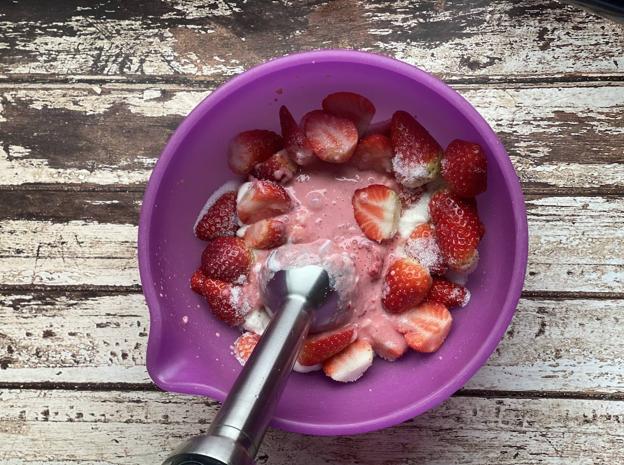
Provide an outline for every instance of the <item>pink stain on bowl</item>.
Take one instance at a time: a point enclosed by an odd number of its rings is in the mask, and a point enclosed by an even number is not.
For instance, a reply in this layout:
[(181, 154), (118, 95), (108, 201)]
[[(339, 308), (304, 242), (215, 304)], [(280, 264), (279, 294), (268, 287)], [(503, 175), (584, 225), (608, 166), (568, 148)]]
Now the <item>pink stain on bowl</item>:
[[(258, 128), (279, 131), (278, 108), (285, 103), (297, 118), (319, 105), (325, 94), (345, 90), (361, 93), (373, 101), (377, 108), (376, 121), (383, 121), (399, 108), (416, 115), (443, 147), (456, 137), (480, 143), (488, 156), (488, 191), (479, 197), (480, 215), (488, 230), (480, 246), (480, 264), (467, 283), (473, 295), (468, 307), (454, 311), (454, 325), (447, 341), (438, 352), (429, 356), (413, 353), (392, 364), (378, 359), (362, 379), (348, 385), (332, 382), (321, 373), (293, 374), (277, 409), (273, 425), (290, 431), (319, 435), (358, 434), (394, 425), (435, 407), (463, 386), (486, 361), (508, 328), (521, 292), (527, 262), (528, 236), (526, 214), (520, 184), (508, 156), (492, 129), (471, 105), (443, 82), (414, 67), (380, 55), (351, 51), (333, 50), (297, 54), (265, 63), (227, 82), (202, 101), (178, 127), (156, 164), (145, 193), (139, 227), (139, 264), (143, 289), (150, 312), (151, 322), (146, 363), (152, 380), (162, 389), (223, 399), (241, 368), (229, 349), (239, 332), (214, 319), (202, 299), (190, 290), (188, 280), (198, 264), (204, 244), (192, 236), (192, 226), (207, 197), (226, 181), (235, 178), (227, 166), (226, 153), (230, 138), (244, 130)], [(188, 315), (188, 324), (179, 324), (184, 315)], [(284, 90), (276, 100), (275, 88)]]

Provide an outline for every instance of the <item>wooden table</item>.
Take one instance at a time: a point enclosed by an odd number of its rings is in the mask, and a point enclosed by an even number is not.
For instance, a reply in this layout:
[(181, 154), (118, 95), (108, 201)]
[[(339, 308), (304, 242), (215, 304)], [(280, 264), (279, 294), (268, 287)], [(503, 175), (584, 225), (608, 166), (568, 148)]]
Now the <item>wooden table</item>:
[(148, 319), (140, 287), (136, 261), (137, 220), (144, 185), (165, 142), (182, 118), (219, 83), (270, 57), (313, 48), (344, 47), (381, 52), (419, 66), (443, 78), (476, 106), (503, 139), (523, 184), (530, 225), (530, 259), (524, 293), (511, 328), (485, 367), (461, 390), (436, 410), (385, 431), (355, 437), (321, 438), (271, 431), (259, 456), (259, 464), (499, 464), (624, 464), (624, 27), (555, 1), (351, 1), (317, 2), (200, 0), (47, 2), (31, 0), (2, 3), (0, 11), (0, 461), (4, 465), (157, 464), (183, 438), (206, 429), (217, 406), (210, 400), (160, 392), (152, 386), (144, 367)]

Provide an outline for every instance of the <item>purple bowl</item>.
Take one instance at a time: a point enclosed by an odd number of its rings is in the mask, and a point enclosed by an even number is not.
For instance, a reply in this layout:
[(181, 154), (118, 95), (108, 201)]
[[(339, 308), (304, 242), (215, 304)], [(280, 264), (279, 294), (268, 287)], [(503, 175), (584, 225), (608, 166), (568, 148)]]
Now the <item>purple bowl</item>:
[(321, 373), (293, 374), (276, 410), (273, 425), (290, 431), (319, 435), (357, 434), (392, 426), (418, 415), (442, 402), (463, 386), (486, 361), (507, 329), (521, 293), (527, 260), (527, 221), (520, 184), (505, 150), (488, 124), (466, 100), (438, 79), (414, 67), (389, 58), (367, 53), (337, 50), (297, 54), (265, 63), (240, 75), (221, 86), (196, 107), (174, 133), (161, 156), (148, 183), (141, 212), (138, 247), (141, 278), (151, 320), (146, 366), (153, 381), (164, 390), (208, 396), (222, 401), (241, 368), (229, 349), (238, 332), (213, 318), (203, 300), (189, 289), (189, 278), (198, 265), (204, 244), (192, 236), (192, 227), (200, 209), (212, 191), (233, 176), (226, 163), (228, 141), (240, 131), (257, 128), (279, 131), (278, 108), (285, 103), (296, 117), (319, 106), (323, 97), (333, 91), (350, 90), (367, 96), (377, 107), (376, 121), (387, 119), (398, 108), (414, 113), (444, 147), (455, 137), (481, 143), (488, 157), (489, 190), (479, 197), (480, 214), (488, 230), (480, 246), (481, 261), (468, 283), (473, 297), (467, 308), (453, 311), (455, 322), (448, 339), (439, 351), (430, 355), (411, 353), (391, 364), (378, 358), (363, 378), (354, 384), (335, 384)]

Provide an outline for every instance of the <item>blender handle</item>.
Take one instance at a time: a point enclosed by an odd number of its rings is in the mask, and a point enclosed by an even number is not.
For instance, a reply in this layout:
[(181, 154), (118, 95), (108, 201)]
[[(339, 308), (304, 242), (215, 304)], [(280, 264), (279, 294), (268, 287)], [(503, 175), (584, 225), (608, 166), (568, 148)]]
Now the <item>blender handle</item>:
[(275, 314), (253, 352), (240, 373), (206, 435), (196, 437), (187, 442), (172, 456), (167, 459), (163, 465), (251, 465), (259, 447), (309, 329), (311, 320), (310, 308), (307, 300), (300, 295), (289, 295), (280, 311)]

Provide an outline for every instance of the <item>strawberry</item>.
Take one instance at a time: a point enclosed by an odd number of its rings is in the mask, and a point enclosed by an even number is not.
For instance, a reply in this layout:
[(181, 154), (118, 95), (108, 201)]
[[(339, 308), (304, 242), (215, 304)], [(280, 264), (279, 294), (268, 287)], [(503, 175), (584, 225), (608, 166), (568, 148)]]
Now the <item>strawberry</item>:
[(271, 131), (265, 130), (251, 130), (242, 132), (235, 137), (230, 144), (228, 158), (228, 162), (231, 169), (234, 173), (241, 175), (246, 175), (250, 173), (254, 165), (267, 159), (272, 155), (282, 149), (283, 144), (282, 139), (279, 135)]
[(259, 249), (269, 249), (277, 247), (284, 244), (287, 239), (287, 231), (286, 224), (282, 221), (272, 218), (258, 221), (247, 228), (244, 234), (244, 241), (249, 247)]
[(241, 286), (234, 286), (230, 283), (215, 279), (205, 278), (202, 295), (203, 294), (207, 300), (213, 314), (222, 321), (231, 326), (236, 326), (240, 324), (244, 321), (243, 317), (238, 310), (240, 306)]
[(344, 163), (348, 161), (354, 153), (358, 140), (358, 135), (356, 127), (351, 120), (332, 115), (320, 110), (316, 110), (306, 114), (303, 119), (303, 124), (305, 135), (317, 157), (324, 161), (332, 163)]
[(437, 275), (441, 275), (445, 273), (447, 268), (438, 245), (436, 241), (433, 226), (429, 223), (424, 223), (417, 226), (412, 232), (406, 242), (404, 248), (406, 254), (410, 257), (416, 260), (423, 266), (428, 269), (431, 274)]
[(246, 224), (250, 224), (260, 220), (285, 213), (291, 210), (293, 206), (292, 200), (284, 188), (280, 185), (271, 181), (261, 180), (249, 182), (242, 185), (239, 191), (237, 205), (237, 212), (241, 221)]
[(232, 347), (235, 356), (237, 360), (241, 365), (245, 365), (245, 364), (251, 355), (257, 344), (260, 339), (260, 335), (250, 332), (245, 332), (238, 337), (235, 341)]
[(402, 208), (406, 209), (410, 207), (414, 204), (418, 202), (424, 193), (424, 189), (422, 187), (412, 188), (408, 188), (404, 186), (399, 184), (398, 194), (401, 201)]
[(322, 107), (324, 111), (333, 115), (351, 120), (355, 125), (360, 136), (365, 133), (376, 111), (375, 106), (366, 98), (358, 94), (350, 92), (336, 92), (325, 97), (322, 103)]
[(307, 338), (302, 347), (298, 360), (301, 365), (308, 366), (315, 365), (324, 361), (346, 348), (349, 344), (355, 340), (356, 336), (356, 331), (355, 326), (349, 325), (333, 331), (316, 334)]
[(314, 152), (310, 143), (307, 139), (303, 130), (296, 122), (292, 115), (286, 106), (282, 106), (279, 111), (279, 115), (282, 135), (284, 142), (284, 146), (290, 156), (297, 165), (304, 166), (309, 164), (315, 159)]
[(441, 161), (441, 173), (450, 190), (461, 197), (473, 197), (485, 191), (487, 186), (487, 159), (480, 145), (478, 144), (456, 139), (447, 146)]
[(190, 285), (191, 289), (198, 294), (203, 295), (204, 288), (204, 284), (206, 277), (202, 270), (198, 268), (193, 274), (191, 278)]
[(358, 380), (373, 363), (374, 353), (370, 344), (366, 341), (361, 339), (355, 341), (344, 350), (323, 363), (323, 370), (326, 375), (335, 381), (344, 382), (352, 382)]
[(432, 284), (432, 279), (427, 269), (414, 260), (407, 258), (400, 258), (393, 262), (389, 267), (386, 273), (384, 285), (382, 291), (382, 302), (386, 310), (390, 313), (402, 313), (419, 304), (426, 296)]
[(253, 260), (253, 255), (243, 240), (237, 237), (221, 237), (213, 240), (208, 243), (202, 254), (201, 261), (201, 269), (207, 277), (228, 282), (236, 282), (240, 284), (244, 281), (251, 267)]
[(397, 181), (407, 187), (414, 188), (433, 180), (438, 173), (442, 148), (421, 124), (417, 122), (408, 112), (398, 111), (393, 114), (391, 125), (391, 139), (395, 155), (392, 161), (393, 168)]
[(268, 180), (277, 182), (286, 183), (292, 180), (297, 170), (297, 166), (290, 158), (285, 150), (281, 150), (273, 155), (263, 162), (256, 164), (252, 170), (252, 175), (256, 178), (264, 180)]
[(463, 272), (472, 270), (478, 261), (478, 252), (477, 248), (482, 234), (482, 226), (479, 220), (474, 200), (466, 200), (446, 190), (442, 190), (435, 193), (430, 200), (429, 207), (432, 222), (435, 228), (436, 239), (444, 259), (452, 271)]
[(440, 303), (448, 308), (457, 307), (462, 307), (466, 306), (470, 299), (470, 293), (468, 289), (460, 285), (443, 278), (434, 278), (432, 286), (426, 298), (427, 301)]
[(396, 192), (386, 186), (379, 184), (372, 184), (366, 187), (356, 190), (352, 198), (355, 219), (363, 233), (370, 239), (379, 242), (391, 238), (396, 234), (401, 213), (401, 207), (399, 198)]
[(364, 137), (373, 134), (381, 134), (390, 137), (390, 133), (391, 119), (387, 119), (376, 123), (372, 123), (368, 128), (365, 134), (363, 134)]
[(386, 325), (378, 325), (368, 329), (371, 338), (370, 342), (375, 353), (382, 358), (386, 360), (393, 361), (401, 357), (407, 351), (407, 345), (403, 336), (390, 326)]
[(236, 192), (232, 191), (223, 194), (209, 207), (207, 211), (198, 222), (195, 227), (195, 233), (198, 238), (206, 241), (223, 236), (233, 236), (238, 228), (236, 213)]
[(389, 138), (380, 134), (372, 134), (360, 140), (353, 155), (352, 160), (354, 166), (361, 170), (375, 170), (381, 172), (392, 172), (392, 167), (391, 160), (394, 154)]
[(397, 319), (397, 329), (405, 335), (405, 339), (410, 348), (416, 351), (427, 353), (435, 352), (442, 344), (445, 340), (450, 330), (452, 322), (452, 316), (446, 307), (440, 303), (432, 302), (425, 302), (419, 306), (401, 315)]

